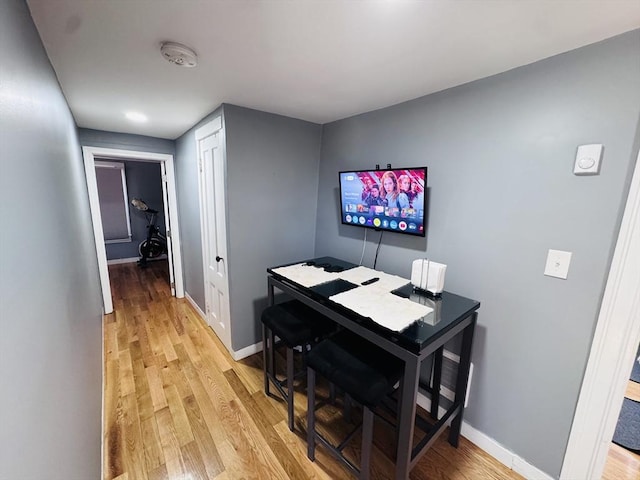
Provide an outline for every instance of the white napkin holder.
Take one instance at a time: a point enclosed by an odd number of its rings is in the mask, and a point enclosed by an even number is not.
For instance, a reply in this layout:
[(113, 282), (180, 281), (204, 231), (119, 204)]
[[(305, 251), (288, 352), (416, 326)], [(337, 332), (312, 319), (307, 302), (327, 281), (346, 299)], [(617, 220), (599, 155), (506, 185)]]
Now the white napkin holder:
[(431, 261), (427, 259), (417, 259), (412, 262), (411, 283), (417, 288), (426, 291), (434, 296), (438, 296), (443, 292), (445, 276), (447, 265)]

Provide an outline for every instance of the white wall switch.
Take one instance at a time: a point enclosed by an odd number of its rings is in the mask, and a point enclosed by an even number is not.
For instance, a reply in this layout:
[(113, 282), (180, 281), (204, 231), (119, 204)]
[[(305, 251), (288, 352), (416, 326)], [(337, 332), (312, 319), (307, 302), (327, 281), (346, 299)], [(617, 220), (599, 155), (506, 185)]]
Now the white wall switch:
[(574, 169), (574, 175), (598, 175), (602, 158), (603, 146), (602, 144), (593, 144), (589, 145), (582, 145), (578, 147)]
[(544, 275), (565, 279), (567, 278), (572, 252), (553, 250), (549, 249), (544, 272)]

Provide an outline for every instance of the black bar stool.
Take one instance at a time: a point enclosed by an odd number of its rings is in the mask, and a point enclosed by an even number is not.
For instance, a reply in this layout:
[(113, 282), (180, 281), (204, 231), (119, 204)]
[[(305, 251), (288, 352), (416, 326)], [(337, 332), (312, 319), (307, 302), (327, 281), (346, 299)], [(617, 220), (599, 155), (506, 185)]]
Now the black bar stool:
[[(295, 375), (294, 370), (294, 348), (301, 347), (303, 352), (309, 349), (311, 345), (336, 329), (335, 323), (313, 309), (298, 301), (293, 300), (267, 307), (261, 315), (262, 326), (263, 356), (264, 386), (266, 395), (270, 395), (270, 382), (273, 384), (287, 404), (289, 430), (294, 431), (294, 393), (293, 384)], [(275, 347), (275, 336), (277, 336), (286, 347), (286, 378), (279, 380), (276, 374)], [(305, 374), (304, 369), (297, 374)], [(282, 387), (286, 383), (286, 390)]]
[[(307, 388), (308, 392), (307, 429), (308, 457), (313, 461), (315, 457), (315, 446), (317, 441), (324, 445), (331, 453), (361, 479), (369, 479), (370, 462), (373, 436), (373, 411), (392, 390), (397, 381), (402, 377), (404, 362), (358, 336), (347, 331), (343, 331), (317, 344), (307, 355)], [(342, 451), (355, 432), (350, 433), (340, 445), (334, 446), (315, 429), (315, 384), (316, 372), (340, 389), (352, 399), (360, 403), (363, 408), (361, 463), (359, 469), (343, 455)]]

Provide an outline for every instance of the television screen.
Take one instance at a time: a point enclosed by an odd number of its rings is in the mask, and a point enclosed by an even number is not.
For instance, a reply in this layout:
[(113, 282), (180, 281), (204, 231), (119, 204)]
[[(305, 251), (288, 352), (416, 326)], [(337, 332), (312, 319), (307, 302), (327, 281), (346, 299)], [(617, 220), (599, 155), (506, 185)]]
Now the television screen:
[(345, 224), (421, 236), (425, 236), (425, 224), (427, 167), (339, 172), (341, 207), (341, 222)]

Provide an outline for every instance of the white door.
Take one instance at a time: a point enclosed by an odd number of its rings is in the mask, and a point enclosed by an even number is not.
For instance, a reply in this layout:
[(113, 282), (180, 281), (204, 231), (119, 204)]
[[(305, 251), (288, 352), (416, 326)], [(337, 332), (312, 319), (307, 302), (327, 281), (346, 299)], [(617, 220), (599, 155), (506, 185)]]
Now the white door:
[(196, 131), (196, 137), (198, 148), (200, 187), (200, 198), (203, 250), (204, 275), (206, 310), (206, 318), (208, 323), (229, 351), (232, 352), (231, 342), (227, 249), (226, 237), (225, 194), (225, 172), (224, 157), (220, 140), (220, 131), (221, 123), (218, 119)]
[(165, 162), (160, 162), (161, 168), (162, 184), (164, 211), (164, 216), (166, 231), (167, 254), (168, 260), (169, 275), (171, 294), (172, 296), (176, 296), (175, 282), (174, 277), (173, 252), (172, 239), (172, 232), (169, 211), (168, 185), (166, 167)]

